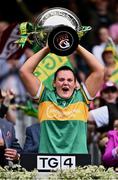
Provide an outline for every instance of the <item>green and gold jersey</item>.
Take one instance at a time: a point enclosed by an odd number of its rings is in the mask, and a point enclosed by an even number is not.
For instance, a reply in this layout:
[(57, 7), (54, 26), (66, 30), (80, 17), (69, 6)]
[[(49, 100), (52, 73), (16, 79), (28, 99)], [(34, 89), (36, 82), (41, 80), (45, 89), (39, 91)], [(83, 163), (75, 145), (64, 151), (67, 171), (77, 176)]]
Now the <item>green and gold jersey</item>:
[(89, 100), (88, 102), (86, 94), (85, 92), (82, 88), (78, 90), (75, 90), (73, 96), (69, 99), (65, 99), (61, 98), (57, 95), (55, 91), (52, 91), (46, 88), (44, 88), (42, 93), (41, 96), (40, 100), (38, 116), (40, 121), (40, 140), (39, 151), (40, 153), (51, 154), (60, 154), (58, 153), (75, 154), (88, 153), (87, 148), (87, 126), (88, 108)]

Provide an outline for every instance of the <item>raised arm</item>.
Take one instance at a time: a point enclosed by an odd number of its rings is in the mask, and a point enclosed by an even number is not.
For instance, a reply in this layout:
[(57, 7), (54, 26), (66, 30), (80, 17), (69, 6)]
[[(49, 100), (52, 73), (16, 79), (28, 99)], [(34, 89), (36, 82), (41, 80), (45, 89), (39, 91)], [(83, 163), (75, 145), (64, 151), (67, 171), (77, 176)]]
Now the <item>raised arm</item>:
[(39, 63), (50, 51), (49, 47), (47, 46), (45, 47), (29, 58), (23, 65), (20, 69), (20, 76), (27, 90), (31, 95), (31, 96), (35, 96), (37, 93), (38, 89), (40, 85), (40, 82), (38, 78), (34, 76), (33, 72), (34, 72), (35, 69)]
[(77, 49), (77, 53), (83, 58), (89, 67), (91, 71), (90, 75), (87, 78), (85, 82), (85, 84), (89, 93), (92, 96), (90, 97), (94, 97), (98, 91), (101, 87), (104, 81), (104, 75), (105, 69), (104, 71), (104, 66), (100, 64), (98, 60), (97, 60), (93, 54), (80, 45), (78, 45)]

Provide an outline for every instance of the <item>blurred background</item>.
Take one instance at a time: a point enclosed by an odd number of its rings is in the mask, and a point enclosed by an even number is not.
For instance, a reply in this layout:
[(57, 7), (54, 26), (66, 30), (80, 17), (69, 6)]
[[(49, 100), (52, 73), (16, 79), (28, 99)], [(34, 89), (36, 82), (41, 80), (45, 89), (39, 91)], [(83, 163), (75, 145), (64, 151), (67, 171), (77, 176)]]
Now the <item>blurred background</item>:
[[(13, 38), (10, 34), (5, 32), (12, 32), (11, 29), (13, 30), (17, 26), (10, 26), (14, 23), (19, 24), (26, 21), (33, 22), (34, 18), (38, 16), (42, 12), (47, 9), (54, 7), (63, 7), (68, 9), (74, 12), (79, 18), (82, 24), (82, 25), (91, 26), (92, 30), (86, 34), (82, 39), (80, 43), (84, 46), (97, 57), (100, 62), (105, 66), (106, 70), (105, 81), (109, 81), (111, 77), (117, 88), (118, 82), (118, 64), (116, 67), (116, 60), (118, 63), (118, 56), (114, 58), (114, 51), (117, 55), (118, 47), (118, 0), (54, 0), (8, 0), (4, 0), (0, 6), (0, 88), (5, 90), (13, 88), (15, 91), (16, 96), (13, 104), (17, 104), (17, 108), (15, 110), (11, 108), (10, 110), (11, 116), (7, 119), (13, 122), (16, 129), (16, 134), (22, 147), (25, 140), (25, 133), (26, 127), (36, 122), (37, 122), (37, 118), (32, 115), (34, 105), (37, 109), (37, 104), (35, 104), (27, 94), (21, 81), (20, 80), (18, 70), (28, 57), (29, 57), (34, 53), (31, 47), (25, 48), (23, 50), (19, 55), (17, 49), (14, 54), (10, 51), (14, 50), (14, 46), (8, 45), (8, 41)], [(103, 153), (100, 149), (105, 150), (105, 144), (99, 143), (105, 137), (108, 130), (113, 130), (113, 126), (114, 122), (118, 119), (118, 92), (115, 91), (115, 99), (113, 103), (115, 102), (116, 106), (115, 116), (109, 117), (110, 127), (106, 130), (104, 127), (101, 132), (95, 123), (88, 123), (88, 145), (89, 151), (92, 156), (92, 164), (101, 164), (101, 157)], [(84, 81), (89, 72), (89, 70), (87, 66), (81, 58), (74, 52), (71, 57), (69, 57), (72, 61), (74, 68), (77, 73), (77, 77), (79, 81)], [(105, 98), (104, 93), (108, 94), (113, 93), (111, 88), (110, 90), (103, 93), (102, 94), (99, 92), (94, 101), (90, 106), (90, 110), (93, 110), (101, 106), (101, 99)], [(113, 41), (115, 49), (112, 46), (110, 50), (106, 49), (108, 42), (108, 37), (111, 37)], [(108, 52), (113, 53), (110, 57), (103, 58), (103, 51)], [(114, 70), (117, 75), (113, 79)], [(10, 30), (6, 31), (5, 30), (10, 27)], [(9, 57), (7, 53), (11, 53)], [(5, 45), (5, 42), (7, 45), (7, 49)], [(111, 111), (114, 109), (112, 106)], [(115, 112), (109, 112), (113, 114)], [(17, 40), (17, 36), (15, 40)]]

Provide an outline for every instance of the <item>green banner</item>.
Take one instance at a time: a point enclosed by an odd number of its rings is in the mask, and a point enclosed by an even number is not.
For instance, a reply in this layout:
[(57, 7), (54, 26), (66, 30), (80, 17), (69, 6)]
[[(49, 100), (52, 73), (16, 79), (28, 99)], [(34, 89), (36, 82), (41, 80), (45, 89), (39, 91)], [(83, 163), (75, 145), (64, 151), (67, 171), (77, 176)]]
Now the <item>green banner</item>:
[(34, 75), (40, 79), (40, 81), (42, 81), (45, 85), (46, 86), (51, 89), (53, 88), (52, 85), (52, 83), (55, 71), (60, 67), (66, 65), (72, 68), (73, 68), (72, 64), (71, 64), (68, 56), (58, 56), (52, 53), (49, 54), (39, 63), (34, 72)]
[(118, 84), (118, 54), (115, 43), (113, 41), (111, 37), (109, 37), (108, 42), (106, 45), (104, 52), (105, 51), (111, 51), (113, 54), (115, 63), (115, 67), (113, 72), (110, 78), (111, 81), (117, 84)]
[(115, 68), (113, 72), (111, 77), (110, 78), (111, 81), (117, 84), (118, 84), (118, 62), (116, 62)]

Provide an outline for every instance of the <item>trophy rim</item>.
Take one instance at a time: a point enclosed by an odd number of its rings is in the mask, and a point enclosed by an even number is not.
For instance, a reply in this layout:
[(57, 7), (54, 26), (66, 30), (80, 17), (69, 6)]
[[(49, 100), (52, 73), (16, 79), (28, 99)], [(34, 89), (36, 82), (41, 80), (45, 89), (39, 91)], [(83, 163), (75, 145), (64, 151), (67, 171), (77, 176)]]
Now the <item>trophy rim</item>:
[[(76, 35), (76, 39), (78, 39), (78, 34), (77, 34), (81, 29), (82, 25), (80, 20), (75, 13), (68, 9), (61, 7), (53, 7), (48, 9), (47, 9), (42, 12), (36, 17), (34, 25), (34, 32), (35, 30), (36, 34), (34, 34), (34, 37), (36, 42), (40, 47), (44, 47), (44, 46), (48, 40), (50, 36), (50, 33), (56, 28), (61, 27), (59, 26), (64, 26), (70, 28), (74, 31)], [(42, 32), (44, 36), (45, 33), (45, 38), (43, 35), (43, 38), (39, 38), (42, 36), (39, 36), (37, 29), (38, 28), (39, 28), (39, 32)], [(63, 51), (65, 55), (68, 54), (64, 51)], [(53, 19), (54, 16), (54, 25), (52, 20)], [(57, 20), (58, 16), (59, 18), (57, 22)], [(57, 52), (59, 51), (61, 50), (57, 50)], [(73, 44), (72, 46), (74, 47)], [(62, 24), (61, 22), (62, 20)], [(66, 22), (67, 20), (67, 24)], [(77, 43), (76, 44), (77, 46)]]
[(40, 22), (41, 18), (42, 16), (43, 18), (43, 15), (47, 13), (52, 11), (53, 10), (57, 11), (55, 10), (61, 10), (67, 13), (69, 13), (69, 14), (76, 22), (79, 26), (76, 27), (78, 28), (74, 30), (78, 32), (81, 28), (82, 26), (82, 25), (80, 20), (76, 14), (72, 11), (68, 9), (63, 7), (57, 7), (59, 6), (55, 7), (49, 8), (40, 13), (35, 20), (34, 25), (35, 29), (38, 23), (39, 20)]

